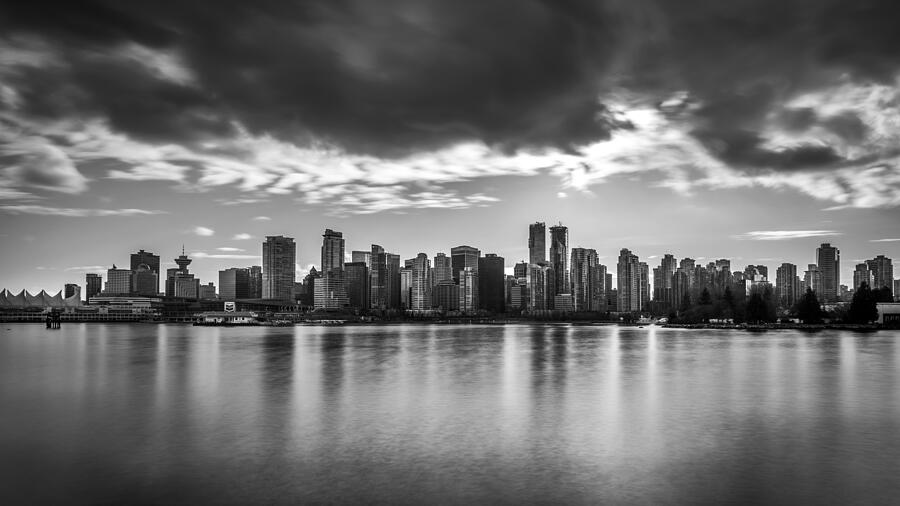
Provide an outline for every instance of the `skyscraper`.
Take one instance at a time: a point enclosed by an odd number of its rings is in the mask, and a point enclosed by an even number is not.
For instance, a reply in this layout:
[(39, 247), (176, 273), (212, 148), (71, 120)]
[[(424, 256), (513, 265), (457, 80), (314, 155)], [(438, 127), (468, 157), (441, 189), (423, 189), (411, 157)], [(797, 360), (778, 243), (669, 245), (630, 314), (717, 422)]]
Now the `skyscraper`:
[(622, 249), (618, 258), (617, 267), (617, 307), (619, 312), (636, 312), (641, 310), (641, 264), (638, 257), (630, 252), (628, 249)]
[(535, 222), (529, 226), (529, 237), (528, 241), (529, 253), (529, 264), (535, 264), (546, 261), (546, 227), (544, 222)]
[(453, 282), (453, 278), (451, 258), (444, 253), (440, 252), (434, 256), (433, 277), (433, 281), (435, 285), (448, 282)]
[(388, 301), (388, 307), (392, 309), (400, 309), (400, 258), (399, 254), (385, 253), (386, 267), (386, 293)]
[(650, 294), (650, 276), (648, 263), (643, 262), (639, 262), (640, 270), (640, 306), (642, 311), (646, 311), (649, 310)]
[(388, 308), (386, 254), (382, 246), (373, 244), (371, 245), (370, 268), (370, 300), (371, 308), (376, 309), (384, 309)]
[(893, 274), (892, 259), (879, 254), (876, 258), (865, 261), (872, 275), (872, 283), (870, 286), (875, 289), (887, 288), (893, 292)]
[(819, 302), (823, 302), (823, 280), (821, 272), (816, 264), (808, 264), (808, 269), (804, 274), (804, 288), (810, 289), (816, 293)]
[(425, 253), (419, 253), (413, 260), (411, 270), (412, 276), (411, 280), (410, 309), (419, 311), (432, 309), (432, 274), (431, 263), (428, 257)]
[[(142, 296), (157, 296), (159, 284), (157, 272), (152, 270), (147, 264), (141, 263), (132, 270), (132, 274), (131, 293)], [(134, 259), (134, 255), (132, 255), (132, 262)]]
[(293, 238), (280, 236), (267, 236), (263, 244), (262, 289), (262, 299), (275, 299), (288, 301), (292, 299), (293, 286), (295, 281), (296, 245)]
[(653, 297), (654, 301), (658, 301), (667, 310), (674, 308), (676, 305), (676, 298), (673, 289), (673, 277), (677, 268), (677, 261), (672, 254), (665, 254), (660, 261), (660, 266), (654, 269)]
[(130, 254), (130, 269), (137, 272), (140, 265), (146, 265), (149, 270), (156, 274), (156, 285), (151, 289), (146, 285), (141, 287), (140, 291), (136, 290), (136, 292), (142, 295), (146, 295), (150, 294), (155, 295), (159, 293), (159, 280), (161, 276), (160, 267), (160, 258), (159, 256), (141, 249), (136, 253)]
[(782, 263), (780, 267), (776, 270), (776, 289), (779, 307), (786, 309), (793, 307), (798, 300), (801, 294), (799, 278), (797, 274), (797, 266), (790, 263)]
[(85, 301), (89, 302), (90, 298), (102, 293), (102, 276), (95, 273), (87, 273), (85, 281)]
[(220, 270), (218, 275), (219, 283), (219, 297), (224, 300), (231, 301), (238, 299), (250, 298), (250, 269), (244, 268), (228, 268), (230, 269)]
[(79, 284), (70, 283), (66, 283), (64, 287), (64, 298), (68, 299), (69, 298), (77, 295), (80, 300), (80, 296), (81, 290)]
[(406, 310), (411, 309), (412, 285), (412, 266), (405, 266), (400, 268), (400, 308)]
[(480, 256), (480, 249), (464, 245), (451, 248), (451, 261), (452, 273), (454, 281), (459, 285), (461, 272), (467, 267), (471, 267), (477, 274), (478, 266), (478, 260)]
[(823, 243), (816, 251), (818, 269), (821, 275), (821, 292), (816, 291), (821, 302), (834, 302), (839, 300), (840, 272), (840, 252), (836, 247), (832, 247), (829, 243)]
[(480, 257), (478, 261), (478, 288), (479, 308), (496, 313), (503, 313), (505, 309), (505, 259), (495, 254), (487, 254), (483, 257)]
[(248, 292), (247, 297), (253, 299), (258, 299), (262, 298), (262, 266), (251, 266), (248, 270)]
[(346, 289), (348, 300), (350, 307), (360, 309), (367, 309), (370, 307), (369, 300), (369, 286), (370, 280), (368, 268), (364, 261), (344, 263), (344, 272)]
[(107, 280), (104, 294), (113, 295), (127, 295), (131, 293), (132, 270), (128, 269), (118, 269), (114, 263), (112, 268), (107, 270)]
[(601, 293), (605, 291), (600, 285), (605, 282), (605, 272), (601, 274), (596, 250), (583, 248), (573, 248), (571, 252), (571, 271), (570, 278), (572, 286), (573, 303), (575, 311), (600, 311)]
[(526, 284), (527, 288), (527, 302), (529, 311), (540, 311), (552, 309), (552, 302), (554, 298), (555, 288), (555, 278), (552, 267), (546, 262), (540, 262), (536, 264), (529, 264), (528, 268)]
[(349, 304), (345, 286), (343, 268), (344, 264), (345, 242), (341, 232), (337, 232), (327, 228), (323, 235), (323, 241), (321, 249), (321, 278), (316, 282), (314, 305), (316, 309), (339, 309)]
[(569, 268), (568, 263), (569, 259), (568, 236), (568, 228), (560, 224), (560, 225), (550, 227), (550, 237), (549, 262), (554, 271), (555, 279), (555, 294), (571, 293), (571, 289), (569, 279)]
[(459, 310), (464, 313), (472, 313), (476, 312), (479, 306), (479, 300), (478, 283), (479, 273), (476, 267), (467, 266), (460, 272), (459, 291)]
[(351, 252), (351, 262), (355, 263), (359, 263), (361, 262), (365, 264), (368, 269), (371, 264), (371, 251), (362, 251), (356, 250)]

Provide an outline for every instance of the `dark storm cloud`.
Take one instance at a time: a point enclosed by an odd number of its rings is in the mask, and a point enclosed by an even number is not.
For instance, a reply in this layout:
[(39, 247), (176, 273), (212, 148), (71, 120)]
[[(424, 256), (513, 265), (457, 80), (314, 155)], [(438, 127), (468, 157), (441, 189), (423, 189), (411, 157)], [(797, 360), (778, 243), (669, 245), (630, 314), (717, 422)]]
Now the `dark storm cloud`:
[[(616, 85), (659, 98), (683, 89), (701, 106), (687, 115), (699, 140), (724, 161), (740, 166), (782, 169), (826, 167), (842, 161), (832, 148), (815, 145), (774, 152), (761, 147), (760, 131), (773, 111), (786, 129), (802, 131), (819, 125), (850, 141), (860, 141), (868, 128), (852, 113), (822, 119), (812, 110), (785, 110), (784, 100), (804, 90), (814, 89), (835, 73), (847, 73), (851, 78), (887, 80), (899, 69), (900, 34), (894, 25), (899, 9), (895, 1), (782, 0), (686, 1), (483, 1), (477, 2), (313, 0), (300, 2), (70, 2), (48, 6), (39, 1), (4, 7), (0, 29), (10, 37), (29, 34), (42, 38), (64, 56), (63, 65), (20, 72), (17, 81), (30, 113), (46, 115), (101, 114), (117, 129), (140, 138), (179, 140), (226, 134), (233, 119), (254, 133), (268, 133), (290, 141), (327, 140), (353, 152), (393, 155), (440, 147), (462, 140), (482, 140), (505, 151), (528, 146), (551, 146), (566, 149), (607, 138), (612, 130), (629, 126), (612, 120), (602, 100)], [(112, 49), (131, 42), (179, 56), (193, 76), (189, 83), (166, 80), (134, 62), (103, 56)]]

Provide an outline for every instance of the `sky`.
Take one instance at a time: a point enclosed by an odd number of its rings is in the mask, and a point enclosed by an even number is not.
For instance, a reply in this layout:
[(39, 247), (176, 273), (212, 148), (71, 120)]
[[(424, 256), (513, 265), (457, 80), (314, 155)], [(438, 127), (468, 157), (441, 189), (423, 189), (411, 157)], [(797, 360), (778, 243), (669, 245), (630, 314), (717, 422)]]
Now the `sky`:
[(841, 248), (843, 283), (849, 284), (854, 263), (881, 254), (900, 259), (900, 5), (895, 0), (734, 0), (729, 2), (645, 0), (538, 0), (461, 2), (420, 0), (224, 1), (47, 2), (37, 0), (0, 4), (0, 289), (58, 292), (66, 282), (84, 283), (84, 274), (130, 263), (128, 254), (142, 248), (160, 255), (167, 268), (184, 247), (201, 282), (216, 281), (218, 269), (260, 264), (261, 242), (267, 234), (295, 237), (300, 272), (318, 263), (322, 232), (328, 227), (345, 233), (348, 252), (379, 244), (405, 258), (467, 244), (504, 257), (508, 267), (527, 256), (528, 223), (567, 224), (572, 247), (593, 247), (613, 272), (619, 249), (628, 248), (654, 267), (665, 252), (697, 259), (731, 258), (733, 271), (749, 264), (781, 265), (815, 263), (815, 247), (826, 241)]

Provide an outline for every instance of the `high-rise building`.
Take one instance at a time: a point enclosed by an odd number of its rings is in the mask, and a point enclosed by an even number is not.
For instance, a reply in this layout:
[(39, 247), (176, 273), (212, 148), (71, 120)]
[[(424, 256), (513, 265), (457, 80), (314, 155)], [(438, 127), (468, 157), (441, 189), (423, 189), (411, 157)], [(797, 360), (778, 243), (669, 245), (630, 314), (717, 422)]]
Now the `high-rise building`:
[(641, 310), (642, 305), (641, 296), (642, 289), (641, 263), (636, 255), (632, 254), (628, 249), (622, 249), (618, 258), (617, 269), (617, 307), (619, 312), (636, 312)]
[(447, 282), (453, 282), (453, 272), (451, 258), (440, 252), (434, 256), (433, 275), (433, 281), (435, 285)]
[(369, 286), (370, 280), (368, 267), (365, 261), (344, 263), (344, 272), (347, 295), (350, 307), (360, 309), (367, 309), (370, 307), (369, 300), (369, 295), (370, 291)]
[[(144, 265), (148, 268), (148, 270), (155, 274), (156, 285), (151, 289), (146, 285), (134, 289), (136, 294), (143, 295), (157, 295), (159, 292), (159, 280), (161, 276), (160, 265), (160, 256), (141, 249), (136, 253), (130, 254), (130, 269), (135, 272), (139, 270), (139, 266)], [(149, 277), (144, 278), (149, 280)]]
[(304, 278), (302, 282), (303, 289), (301, 298), (299, 299), (302, 305), (308, 307), (312, 307), (314, 303), (315, 286), (316, 282), (320, 277), (317, 270), (314, 266), (310, 268), (308, 273)]
[(552, 267), (547, 262), (541, 262), (536, 264), (529, 264), (528, 268), (526, 284), (527, 288), (527, 306), (530, 311), (540, 311), (552, 309), (555, 295), (555, 278)]
[(199, 280), (189, 273), (188, 266), (192, 263), (192, 259), (186, 256), (183, 245), (181, 255), (174, 259), (175, 263), (179, 266), (176, 268), (167, 270), (166, 287), (165, 293), (167, 297), (175, 297), (195, 299), (199, 298)]
[(554, 271), (555, 279), (555, 292), (553, 295), (565, 293), (570, 293), (569, 268), (568, 228), (560, 224), (559, 225), (550, 227), (550, 235), (549, 262)]
[(649, 308), (650, 296), (650, 276), (648, 263), (640, 262), (640, 282), (641, 310), (646, 312)]
[(571, 252), (571, 268), (570, 279), (572, 287), (572, 300), (574, 311), (601, 311), (605, 302), (605, 266), (600, 266), (596, 250), (583, 248), (573, 248)]
[(479, 273), (476, 267), (467, 266), (460, 272), (459, 291), (459, 310), (467, 314), (476, 312), (479, 306), (479, 298), (478, 283)]
[(388, 298), (388, 307), (392, 309), (400, 309), (400, 258), (399, 254), (385, 253), (386, 265), (386, 294)]
[(376, 309), (386, 309), (388, 306), (386, 254), (382, 246), (373, 244), (371, 247), (370, 263), (370, 300), (371, 308)]
[[(157, 272), (152, 270), (150, 266), (142, 263), (138, 265), (132, 271), (131, 293), (136, 295), (145, 296), (154, 296), (158, 295), (158, 289), (159, 285)], [(134, 255), (132, 255), (132, 260), (134, 259)]]
[(400, 268), (400, 308), (406, 310), (411, 309), (412, 281), (412, 267), (405, 266)]
[(818, 269), (821, 276), (821, 292), (817, 291), (817, 294), (821, 302), (834, 302), (839, 300), (840, 272), (840, 253), (837, 247), (832, 247), (829, 243), (823, 243), (816, 251)]
[(529, 226), (529, 237), (528, 241), (529, 253), (529, 264), (536, 264), (546, 261), (546, 227), (544, 222), (535, 222)]
[(797, 266), (790, 263), (783, 263), (776, 269), (776, 289), (779, 307), (786, 309), (793, 307), (799, 299), (801, 294), (799, 278), (797, 274)]
[(371, 251), (362, 251), (356, 250), (351, 252), (351, 263), (363, 263), (366, 265), (367, 269), (370, 268), (371, 262)]
[(669, 308), (669, 311), (678, 311), (685, 303), (685, 298), (689, 298), (690, 288), (690, 277), (685, 269), (681, 267), (678, 267), (672, 277), (672, 301)]
[(668, 311), (676, 306), (676, 297), (674, 292), (673, 277), (677, 268), (677, 261), (672, 254), (665, 254), (660, 261), (660, 266), (653, 269), (653, 300), (662, 308)]
[(893, 291), (893, 274), (892, 259), (879, 254), (876, 258), (865, 261), (872, 275), (872, 288), (876, 289), (887, 288)]
[(293, 238), (280, 236), (267, 236), (263, 244), (262, 299), (291, 300), (296, 273), (296, 245)]
[(471, 267), (477, 275), (478, 269), (478, 260), (480, 256), (480, 249), (464, 245), (451, 248), (451, 265), (454, 282), (459, 283), (461, 272), (467, 267)]
[(102, 291), (102, 276), (95, 273), (87, 273), (85, 281), (85, 301), (89, 302), (90, 298), (100, 294)]
[(64, 287), (64, 298), (69, 299), (67, 298), (73, 297), (77, 295), (80, 301), (80, 296), (81, 290), (78, 284), (71, 283), (67, 283)]
[(119, 269), (114, 264), (112, 268), (107, 270), (107, 280), (104, 294), (111, 295), (127, 295), (131, 294), (132, 271), (129, 269)]
[(341, 233), (327, 228), (323, 235), (323, 241), (321, 249), (321, 278), (317, 281), (314, 296), (314, 307), (318, 309), (339, 309), (349, 304), (349, 297), (347, 296), (343, 270), (345, 249), (345, 242)]
[(853, 275), (853, 289), (857, 291), (864, 282), (869, 288), (873, 288), (873, 276), (867, 263), (861, 263), (856, 265)]
[(428, 257), (425, 253), (420, 253), (412, 260), (411, 273), (410, 309), (419, 311), (432, 309), (432, 274), (431, 263)]
[(483, 257), (480, 257), (478, 261), (478, 290), (479, 308), (496, 313), (503, 313), (505, 309), (505, 259), (495, 254), (487, 254)]
[(458, 311), (460, 298), (459, 293), (459, 285), (455, 284), (451, 281), (437, 284), (434, 286), (433, 297), (433, 305), (437, 308), (444, 311)]
[(815, 292), (820, 302), (822, 302), (823, 292), (823, 278), (821, 272), (816, 264), (808, 264), (808, 269), (804, 274), (804, 288), (808, 288)]
[(900, 279), (895, 279), (893, 285), (893, 293), (894, 301), (900, 301)]
[(247, 298), (254, 299), (258, 299), (262, 298), (262, 287), (263, 285), (262, 266), (252, 266), (247, 270), (249, 271), (248, 278), (248, 291)]
[(228, 268), (230, 269), (220, 270), (218, 275), (219, 283), (219, 297), (224, 300), (231, 301), (238, 299), (252, 298), (250, 295), (251, 284), (250, 279), (250, 269), (246, 268)]

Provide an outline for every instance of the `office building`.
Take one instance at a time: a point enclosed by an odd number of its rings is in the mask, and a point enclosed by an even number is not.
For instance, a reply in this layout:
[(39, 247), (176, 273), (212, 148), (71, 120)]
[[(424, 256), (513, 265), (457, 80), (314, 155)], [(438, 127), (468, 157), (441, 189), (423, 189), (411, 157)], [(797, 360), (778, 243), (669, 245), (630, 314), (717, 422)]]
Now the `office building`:
[(650, 294), (650, 273), (648, 264), (644, 262), (639, 262), (640, 270), (640, 306), (642, 311), (646, 311), (649, 310)]
[(293, 287), (295, 282), (296, 258), (296, 245), (293, 238), (280, 236), (267, 236), (263, 244), (262, 287), (262, 299), (292, 300)]
[(81, 296), (81, 287), (77, 284), (71, 283), (67, 283), (64, 287), (64, 299), (74, 298), (81, 299), (80, 294)]
[(788, 309), (794, 306), (799, 299), (801, 292), (800, 280), (797, 273), (797, 266), (790, 263), (783, 263), (776, 270), (776, 296), (778, 300), (778, 306), (784, 309)]
[(816, 264), (808, 264), (808, 268), (804, 275), (804, 286), (803, 284), (804, 292), (807, 288), (815, 292), (820, 303), (823, 302), (823, 281), (821, 272)]
[(204, 285), (199, 285), (199, 299), (204, 300), (213, 300), (217, 299), (216, 286), (212, 281)]
[(478, 290), (479, 308), (496, 313), (503, 313), (505, 310), (506, 287), (505, 280), (505, 259), (495, 254), (486, 254), (485, 256), (478, 259)]
[(412, 261), (411, 276), (410, 309), (417, 311), (430, 310), (433, 304), (432, 297), (432, 284), (433, 286), (431, 263), (428, 257), (425, 253), (419, 253)]
[(560, 225), (550, 227), (550, 237), (549, 262), (554, 272), (555, 278), (555, 294), (566, 293), (570, 293), (571, 289), (569, 279), (569, 267), (568, 228), (560, 224)]
[(400, 308), (406, 310), (411, 309), (412, 276), (412, 267), (407, 267), (405, 266), (400, 268)]
[(366, 262), (362, 261), (344, 263), (344, 274), (347, 296), (350, 307), (358, 309), (368, 309), (370, 306), (369, 299), (370, 289), (369, 285), (370, 281), (369, 271)]
[(156, 284), (152, 289), (146, 284), (149, 276), (142, 280), (142, 287), (134, 289), (134, 293), (140, 295), (150, 295), (155, 296), (160, 292), (159, 284), (159, 280), (161, 276), (160, 265), (160, 256), (141, 249), (136, 253), (130, 254), (130, 269), (135, 272), (139, 270), (139, 266), (144, 265), (155, 275)]
[[(147, 264), (140, 264), (132, 271), (131, 294), (135, 295), (153, 297), (158, 295), (158, 291), (159, 285), (157, 272), (152, 270)], [(131, 256), (133, 260), (134, 255)]]
[(528, 309), (531, 311), (542, 311), (552, 309), (555, 295), (555, 277), (551, 266), (547, 262), (543, 262), (536, 264), (529, 264), (526, 283), (528, 296)]
[(823, 243), (816, 251), (817, 264), (821, 279), (821, 291), (817, 290), (817, 294), (821, 302), (835, 302), (839, 300), (840, 273), (840, 252), (836, 247), (832, 247), (829, 243)]
[(223, 300), (230, 301), (237, 299), (244, 299), (251, 298), (251, 292), (250, 269), (244, 268), (228, 268), (230, 269), (220, 270), (218, 275), (219, 285), (219, 298)]
[(542, 262), (546, 262), (546, 227), (544, 222), (537, 222), (529, 225), (529, 237), (528, 241), (529, 255), (529, 264), (537, 264)]
[(893, 291), (893, 274), (892, 259), (882, 255), (880, 255), (872, 259), (865, 261), (872, 276), (873, 283), (869, 285), (876, 289), (887, 288)]
[(583, 248), (573, 248), (571, 252), (571, 268), (570, 279), (572, 287), (572, 302), (574, 311), (599, 311), (604, 310), (605, 300), (605, 279), (606, 275), (605, 268), (601, 271), (596, 250)]
[(440, 283), (434, 286), (433, 297), (433, 305), (438, 309), (445, 311), (459, 311), (459, 301), (460, 297), (459, 292), (459, 286), (451, 281)]
[(132, 271), (129, 269), (119, 269), (114, 264), (112, 268), (107, 270), (107, 279), (106, 286), (103, 292), (104, 295), (116, 295), (125, 296), (131, 294)]
[(315, 292), (314, 305), (315, 309), (339, 309), (349, 305), (349, 297), (347, 296), (343, 270), (345, 249), (345, 242), (341, 233), (327, 228), (323, 235), (323, 242), (321, 248), (321, 278), (317, 282)]
[(247, 298), (254, 299), (262, 299), (262, 294), (263, 279), (262, 272), (262, 266), (251, 266), (248, 270), (248, 287)]
[(102, 290), (102, 276), (95, 273), (87, 273), (85, 279), (85, 301), (89, 302), (91, 298), (101, 294)]
[(440, 252), (434, 256), (433, 275), (433, 281), (435, 285), (447, 282), (452, 282), (453, 278), (451, 258)]
[(387, 289), (387, 277), (386, 254), (382, 246), (373, 244), (371, 246), (370, 263), (370, 300), (371, 308), (376, 309), (386, 309), (388, 304)]
[(480, 249), (464, 245), (451, 248), (451, 266), (454, 281), (459, 285), (461, 273), (465, 268), (471, 268), (477, 275), (478, 269), (478, 260), (480, 256)]
[(479, 296), (478, 283), (479, 273), (476, 267), (465, 266), (459, 273), (459, 309), (462, 313), (467, 314), (475, 313), (479, 306)]
[(371, 264), (371, 251), (364, 251), (356, 250), (351, 252), (351, 263), (364, 263), (368, 270)]
[(399, 255), (390, 253), (385, 253), (386, 264), (386, 294), (388, 298), (388, 307), (391, 309), (400, 309), (400, 259)]

